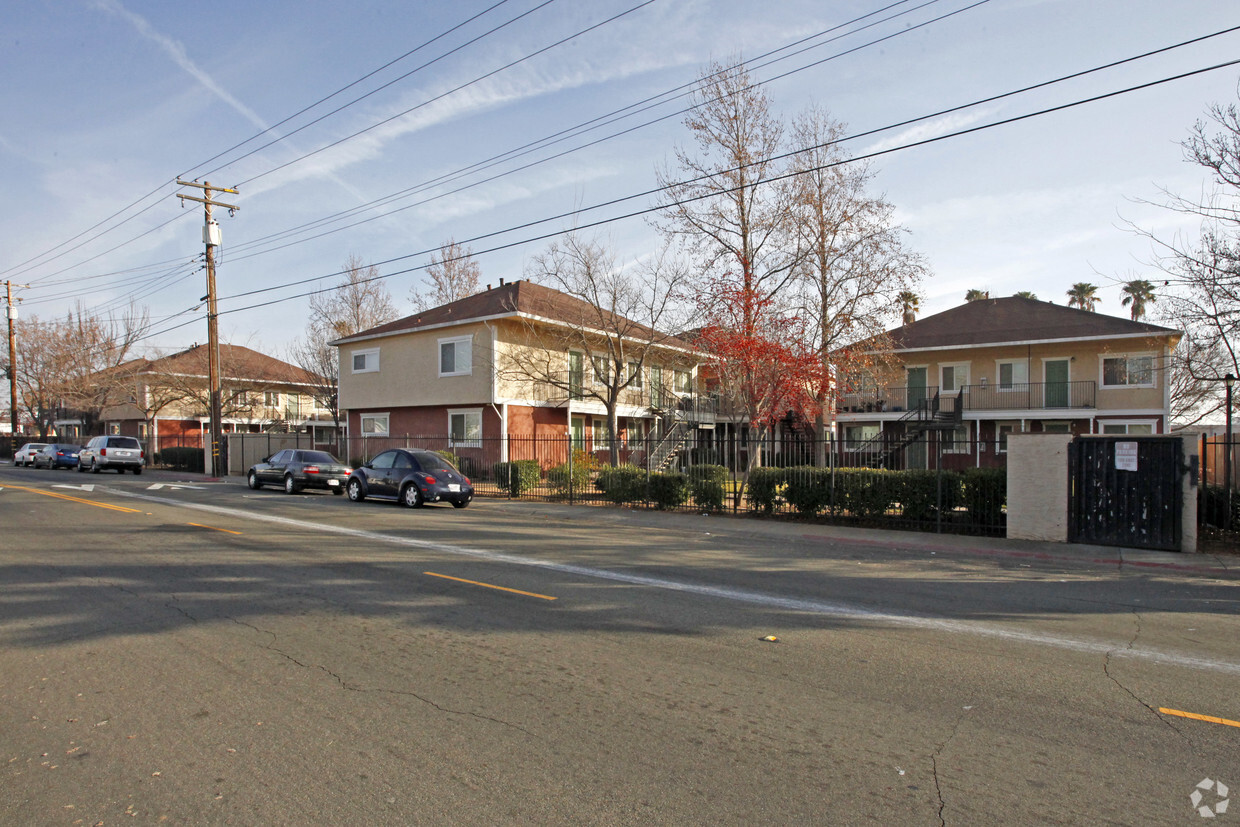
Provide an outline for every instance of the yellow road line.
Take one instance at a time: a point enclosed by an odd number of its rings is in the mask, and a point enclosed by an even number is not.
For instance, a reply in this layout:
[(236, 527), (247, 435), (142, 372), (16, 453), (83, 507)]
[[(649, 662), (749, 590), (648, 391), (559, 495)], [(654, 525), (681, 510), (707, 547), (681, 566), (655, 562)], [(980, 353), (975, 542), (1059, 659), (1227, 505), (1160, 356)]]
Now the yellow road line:
[(1240, 721), (1237, 721), (1194, 713), (1165, 708), (1160, 707), (1158, 711), (1164, 714), (1176, 716), (1240, 728)]
[(190, 526), (203, 528), (236, 535), (243, 534), (239, 531), (230, 530), (207, 525), (195, 523), (186, 523)]
[(470, 580), (426, 571), (425, 575), (446, 579), (468, 584), (504, 591), (551, 601), (557, 600), (556, 597), (539, 594)]
[(141, 513), (141, 509), (136, 509), (89, 500), (68, 495), (21, 486), (11, 485), (5, 485), (4, 487), (61, 499), (70, 501), (123, 512), (128, 513)]

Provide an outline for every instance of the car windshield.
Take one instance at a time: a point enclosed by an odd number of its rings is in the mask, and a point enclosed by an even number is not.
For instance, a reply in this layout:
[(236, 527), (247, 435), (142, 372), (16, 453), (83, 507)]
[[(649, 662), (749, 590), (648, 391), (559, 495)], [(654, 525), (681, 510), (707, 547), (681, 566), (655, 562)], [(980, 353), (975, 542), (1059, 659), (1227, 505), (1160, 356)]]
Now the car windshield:
[(419, 452), (416, 456), (418, 462), (423, 471), (433, 471), (442, 470), (455, 471), (456, 469), (445, 459), (441, 456), (437, 454), (429, 452)]
[(309, 463), (332, 464), (338, 464), (338, 460), (328, 453), (320, 451), (301, 451), (301, 461)]

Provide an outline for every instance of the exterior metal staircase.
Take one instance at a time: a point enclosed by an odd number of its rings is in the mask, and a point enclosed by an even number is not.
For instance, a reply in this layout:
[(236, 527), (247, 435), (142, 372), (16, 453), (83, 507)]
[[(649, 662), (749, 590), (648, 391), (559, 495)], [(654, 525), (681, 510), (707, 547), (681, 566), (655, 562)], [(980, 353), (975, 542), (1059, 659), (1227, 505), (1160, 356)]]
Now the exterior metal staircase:
[(883, 468), (893, 458), (921, 439), (930, 431), (952, 430), (963, 422), (963, 400), (962, 391), (953, 397), (944, 398), (937, 391), (932, 398), (922, 400), (896, 421), (904, 425), (904, 432), (893, 438), (890, 432), (882, 430), (874, 437), (859, 446), (858, 451), (869, 456), (865, 465), (874, 468)]

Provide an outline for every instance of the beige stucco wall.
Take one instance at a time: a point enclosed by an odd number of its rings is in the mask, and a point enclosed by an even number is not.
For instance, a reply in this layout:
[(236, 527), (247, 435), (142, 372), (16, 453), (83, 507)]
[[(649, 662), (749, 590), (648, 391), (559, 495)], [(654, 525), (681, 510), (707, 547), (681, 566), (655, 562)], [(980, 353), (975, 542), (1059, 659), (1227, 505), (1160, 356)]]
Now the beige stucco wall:
[(1008, 498), (1007, 538), (1060, 542), (1068, 542), (1068, 447), (1074, 437), (1068, 434), (1023, 434), (1010, 436), (1008, 440), (1007, 474)]
[[(445, 329), (412, 332), (344, 345), (339, 348), (340, 367), (339, 384), (342, 409), (371, 409), (417, 405), (442, 405), (462, 403), (491, 403), (492, 399), (492, 340), (490, 331), (484, 324), (476, 323)], [(439, 376), (439, 344), (441, 340), (459, 338), (469, 336), (471, 341), (472, 371), (469, 375)], [(354, 353), (379, 350), (379, 371), (355, 374), (352, 369)]]

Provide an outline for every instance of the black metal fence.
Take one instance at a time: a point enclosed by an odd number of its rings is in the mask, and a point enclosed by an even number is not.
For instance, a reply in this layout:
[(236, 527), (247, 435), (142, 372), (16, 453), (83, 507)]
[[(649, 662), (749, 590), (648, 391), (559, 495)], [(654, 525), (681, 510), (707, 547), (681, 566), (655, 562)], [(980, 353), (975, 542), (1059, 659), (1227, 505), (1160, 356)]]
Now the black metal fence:
[(356, 466), (391, 448), (423, 449), (446, 453), (473, 482), (478, 495), (580, 504), (609, 504), (668, 510), (779, 515), (833, 523), (1002, 536), (1005, 530), (1006, 469), (977, 468), (962, 460), (956, 468), (950, 460), (978, 455), (981, 447), (971, 442), (931, 443), (920, 453), (917, 466), (898, 469), (865, 466), (841, 439), (801, 440), (785, 444), (775, 439), (763, 448), (757, 466), (747, 464), (756, 445), (723, 446), (686, 444), (668, 452), (664, 436), (609, 446), (565, 437), (514, 436), (461, 442), (442, 436), (356, 437), (347, 442), (347, 461)]
[(1202, 436), (1200, 447), (1200, 479), (1198, 507), (1199, 524), (1205, 532), (1219, 533), (1240, 545), (1240, 484), (1240, 470), (1237, 466), (1239, 440), (1234, 434), (1230, 443), (1224, 435)]

